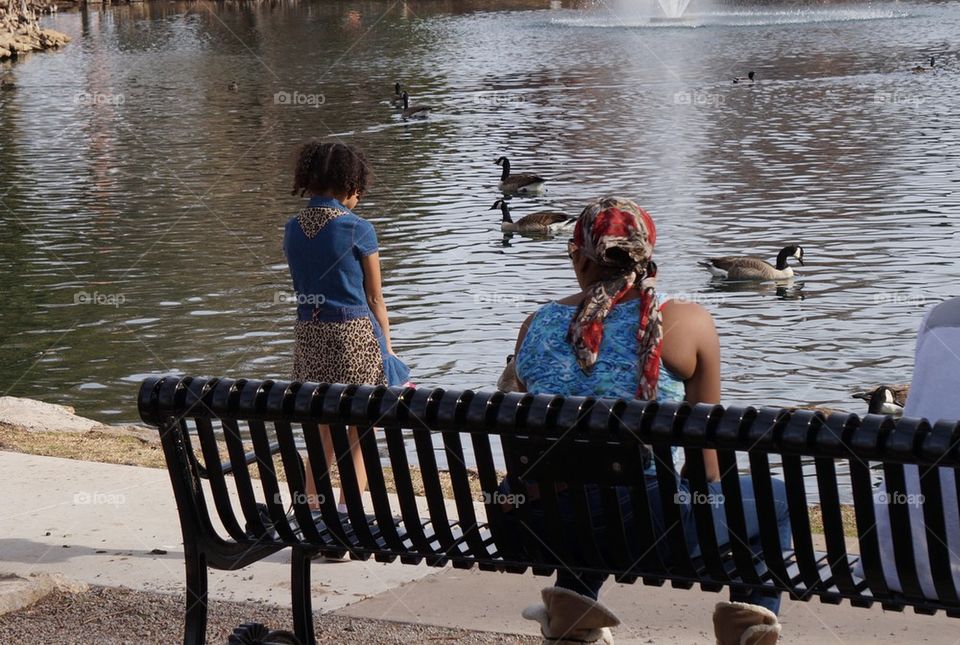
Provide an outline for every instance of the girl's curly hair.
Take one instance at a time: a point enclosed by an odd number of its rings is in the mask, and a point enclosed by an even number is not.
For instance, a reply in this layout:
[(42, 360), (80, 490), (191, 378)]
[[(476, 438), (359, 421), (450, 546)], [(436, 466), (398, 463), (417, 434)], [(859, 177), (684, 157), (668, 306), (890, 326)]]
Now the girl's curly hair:
[(302, 145), (299, 149), (294, 174), (293, 195), (332, 193), (349, 196), (356, 194), (362, 195), (367, 188), (369, 173), (366, 157), (359, 149), (341, 143), (312, 140)]

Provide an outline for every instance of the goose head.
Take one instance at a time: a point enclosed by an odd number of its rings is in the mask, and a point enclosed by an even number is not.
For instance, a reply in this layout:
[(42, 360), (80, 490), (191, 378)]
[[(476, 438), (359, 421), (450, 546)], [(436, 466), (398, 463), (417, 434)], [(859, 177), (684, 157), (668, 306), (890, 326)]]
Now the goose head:
[(785, 247), (778, 253), (776, 268), (779, 270), (786, 268), (788, 258), (795, 258), (802, 267), (804, 264), (804, 250), (798, 245), (793, 244)]
[(495, 210), (499, 208), (502, 214), (502, 221), (512, 223), (512, 221), (506, 201), (502, 199), (497, 199), (493, 204), (489, 210)]
[(935, 65), (935, 57), (931, 56), (930, 59), (930, 66), (932, 69)]
[(399, 96), (400, 94), (401, 96), (401, 85), (398, 81), (395, 84), (395, 94)]
[(873, 392), (869, 393), (868, 404), (868, 412), (872, 414), (891, 414), (899, 411), (900, 407), (896, 402), (895, 396), (893, 391), (890, 387), (884, 386), (879, 386)]
[(409, 96), (407, 92), (403, 91), (401, 95), (403, 102), (403, 109), (405, 110), (409, 109)]
[(754, 81), (755, 79), (755, 72), (751, 70), (748, 74), (748, 78), (750, 81)]

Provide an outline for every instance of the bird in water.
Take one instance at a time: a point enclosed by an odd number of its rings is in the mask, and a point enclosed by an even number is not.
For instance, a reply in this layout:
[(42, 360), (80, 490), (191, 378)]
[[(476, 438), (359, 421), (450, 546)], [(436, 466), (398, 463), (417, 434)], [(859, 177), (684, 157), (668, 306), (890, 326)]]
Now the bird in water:
[(803, 266), (804, 251), (799, 245), (793, 244), (784, 247), (779, 253), (774, 266), (761, 258), (752, 256), (727, 256), (708, 259), (697, 263), (709, 271), (715, 277), (728, 280), (785, 280), (794, 277), (794, 271), (787, 263), (789, 258), (794, 258)]
[(910, 70), (914, 73), (922, 73), (934, 70), (935, 66), (935, 57), (931, 56), (929, 60), (930, 62), (929, 67), (927, 67), (920, 65), (915, 66)]
[(409, 95), (405, 90), (402, 94), (403, 109), (401, 115), (404, 119), (415, 118), (424, 118), (428, 117), (431, 109), (429, 106), (415, 106), (411, 107), (409, 104)]
[(909, 393), (909, 383), (899, 385), (881, 385), (872, 390), (854, 393), (852, 397), (868, 401), (868, 413), (875, 414), (891, 415), (897, 417), (902, 416), (907, 397)]
[(508, 205), (505, 200), (497, 199), (489, 210), (500, 209), (502, 215), (501, 230), (505, 232), (544, 233), (555, 233), (573, 226), (577, 219), (564, 213), (544, 211), (529, 214), (514, 222), (510, 214)]
[(390, 102), (396, 107), (401, 107), (403, 104), (403, 100), (402, 85), (397, 81), (394, 86), (395, 94), (389, 98)]
[(234, 80), (229, 83), (227, 87), (229, 91), (237, 92), (239, 90), (239, 86), (238, 82)]
[(502, 167), (501, 178), (499, 184), (499, 188), (506, 194), (516, 193), (523, 194), (532, 194), (541, 192), (546, 179), (538, 175), (532, 174), (511, 174), (511, 164), (507, 157), (502, 156), (494, 162)]
[(734, 84), (753, 84), (755, 81), (755, 71), (750, 71), (746, 77), (736, 77), (732, 80)]
[(16, 86), (13, 80), (9, 78), (2, 78), (0, 81), (0, 89), (5, 91), (12, 90), (16, 88)]

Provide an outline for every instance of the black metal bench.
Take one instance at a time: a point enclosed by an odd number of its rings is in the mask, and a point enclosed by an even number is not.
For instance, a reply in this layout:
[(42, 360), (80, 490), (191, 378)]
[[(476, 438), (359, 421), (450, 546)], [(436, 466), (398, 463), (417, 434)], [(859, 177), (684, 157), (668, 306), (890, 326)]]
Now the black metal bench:
[[(887, 588), (875, 526), (874, 476), (881, 467), (890, 498), (906, 492), (903, 465), (958, 467), (956, 423), (929, 424), (920, 420), (796, 411), (500, 393), (222, 379), (166, 377), (145, 379), (138, 395), (142, 420), (158, 427), (178, 507), (184, 541), (187, 587), (185, 643), (205, 642), (207, 568), (238, 569), (285, 548), (292, 548), (292, 603), (294, 630), (301, 641), (314, 643), (310, 590), (310, 560), (319, 554), (429, 565), (549, 575), (561, 566), (577, 573), (608, 573), (618, 580), (686, 588), (782, 591), (794, 598), (869, 606), (878, 601), (885, 609), (960, 615), (960, 599), (951, 574), (939, 477), (923, 477), (924, 517), (937, 599), (925, 598), (918, 583), (907, 506), (890, 505), (896, 564), (903, 592)], [(691, 559), (680, 528), (670, 446), (683, 447), (691, 493), (708, 494), (700, 448), (718, 448), (730, 545), (717, 545), (710, 509), (693, 508), (702, 555)], [(643, 471), (650, 455), (645, 445), (653, 448), (671, 558), (661, 558), (654, 546), (659, 537), (642, 513), (636, 515), (635, 539), (626, 543), (623, 514), (612, 486), (628, 486), (635, 509), (648, 504)], [(538, 481), (544, 535), (510, 529), (510, 517), (530, 521), (528, 503), (508, 515), (503, 506), (494, 444), (501, 441), (511, 491), (525, 490), (521, 481)], [(747, 454), (761, 522), (762, 569), (747, 544), (736, 454)], [(786, 486), (794, 544), (785, 551), (776, 531), (771, 484), (771, 458)], [(348, 513), (339, 514), (318, 430), (319, 424), (330, 425)], [(608, 536), (600, 546), (593, 532), (584, 487), (588, 483), (600, 487)], [(841, 483), (852, 491), (859, 554), (847, 552), (841, 505)], [(370, 492), (361, 495), (349, 453), (347, 426), (357, 426)], [(320, 502), (320, 512), (310, 512), (300, 452), (309, 454)], [(825, 544), (818, 551), (811, 529), (811, 495), (818, 497)], [(558, 506), (557, 483), (572, 504), (574, 521), (565, 523)], [(422, 476), (422, 496), (416, 496), (413, 472)]]

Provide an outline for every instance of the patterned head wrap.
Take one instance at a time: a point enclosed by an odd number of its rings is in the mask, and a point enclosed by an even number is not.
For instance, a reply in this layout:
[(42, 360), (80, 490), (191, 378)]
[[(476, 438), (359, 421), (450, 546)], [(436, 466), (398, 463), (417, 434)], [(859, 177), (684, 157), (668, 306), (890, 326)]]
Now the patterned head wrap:
[(578, 308), (568, 329), (567, 339), (573, 346), (578, 363), (584, 372), (589, 372), (597, 362), (604, 329), (604, 321), (615, 305), (623, 299), (638, 282), (641, 293), (640, 316), (638, 331), (638, 384), (637, 399), (656, 400), (663, 332), (656, 292), (656, 264), (651, 260), (656, 238), (655, 226), (650, 216), (632, 201), (616, 197), (597, 199), (583, 210), (576, 223), (571, 246), (608, 271), (608, 277), (589, 286), (584, 299)]

